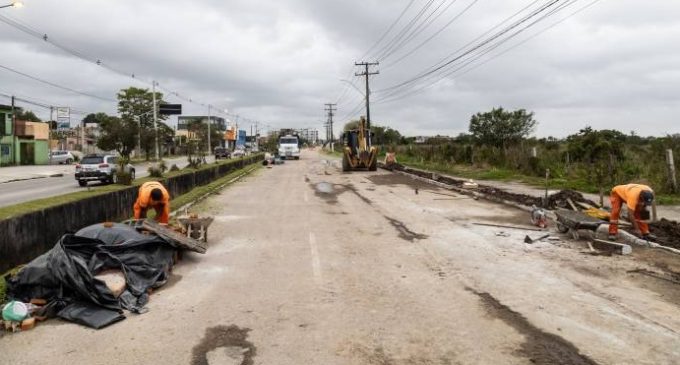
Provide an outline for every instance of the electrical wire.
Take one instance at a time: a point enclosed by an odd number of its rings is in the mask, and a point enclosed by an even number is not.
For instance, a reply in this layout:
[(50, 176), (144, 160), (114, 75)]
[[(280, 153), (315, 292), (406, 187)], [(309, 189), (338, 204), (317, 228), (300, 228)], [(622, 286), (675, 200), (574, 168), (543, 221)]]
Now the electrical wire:
[(5, 70), (22, 76), (44, 84), (60, 89), (78, 94), (84, 96), (101, 100), (106, 101), (116, 102), (117, 101), (112, 99), (101, 97), (96, 95), (83, 92), (67, 87), (45, 80), (17, 70), (0, 64), (0, 68)]

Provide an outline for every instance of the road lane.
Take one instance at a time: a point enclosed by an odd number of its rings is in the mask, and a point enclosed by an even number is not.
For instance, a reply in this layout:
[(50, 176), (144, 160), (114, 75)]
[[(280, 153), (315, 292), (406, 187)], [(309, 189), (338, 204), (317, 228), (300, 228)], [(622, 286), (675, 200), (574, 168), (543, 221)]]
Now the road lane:
[[(65, 174), (60, 177), (52, 177), (18, 181), (0, 184), (0, 207), (17, 204), (33, 200), (45, 198), (79, 191), (86, 188), (78, 185), (75, 179), (75, 165), (68, 168), (59, 165), (59, 171)], [(135, 164), (136, 173), (136, 177), (140, 178), (148, 176), (148, 167), (152, 164), (148, 163)], [(177, 164), (181, 168), (185, 167), (188, 163), (186, 157), (180, 157), (165, 160), (168, 168), (173, 164)], [(100, 182), (89, 183), (89, 186), (101, 186)], [(208, 163), (214, 162), (214, 158), (211, 157), (207, 159)]]
[(32, 331), (0, 338), (0, 353), (8, 364), (30, 364), (52, 358), (68, 363), (107, 364), (114, 358), (117, 364), (202, 364), (237, 363), (284, 364), (673, 364), (680, 357), (680, 314), (671, 284), (635, 281), (628, 271), (646, 264), (637, 257), (608, 257), (584, 255), (576, 242), (524, 244), (524, 231), (499, 233), (495, 228), (474, 226), (472, 222), (487, 221), (518, 225), (527, 221), (526, 213), (499, 205), (467, 199), (442, 200), (441, 193), (456, 194), (384, 172), (342, 174), (338, 161), (324, 162), (325, 157), (306, 151), (302, 159), (264, 169), (199, 204), (194, 211), (214, 215), (207, 255), (187, 254), (173, 272), (172, 284), (152, 293), (148, 307), (150, 311), (97, 331), (55, 320), (39, 325)]

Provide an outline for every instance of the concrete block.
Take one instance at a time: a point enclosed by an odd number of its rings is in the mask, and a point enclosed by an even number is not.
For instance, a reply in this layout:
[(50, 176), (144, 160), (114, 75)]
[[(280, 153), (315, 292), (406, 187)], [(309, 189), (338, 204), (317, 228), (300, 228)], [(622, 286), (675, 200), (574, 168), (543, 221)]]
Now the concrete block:
[(596, 249), (611, 252), (622, 255), (628, 255), (632, 253), (632, 248), (630, 245), (598, 239), (593, 239), (592, 246)]
[(22, 331), (26, 331), (34, 328), (35, 324), (35, 318), (28, 318), (21, 322), (21, 329)]
[(126, 279), (122, 271), (118, 270), (107, 270), (102, 272), (95, 276), (95, 278), (104, 282), (109, 290), (113, 293), (113, 295), (117, 298), (125, 291), (126, 287)]

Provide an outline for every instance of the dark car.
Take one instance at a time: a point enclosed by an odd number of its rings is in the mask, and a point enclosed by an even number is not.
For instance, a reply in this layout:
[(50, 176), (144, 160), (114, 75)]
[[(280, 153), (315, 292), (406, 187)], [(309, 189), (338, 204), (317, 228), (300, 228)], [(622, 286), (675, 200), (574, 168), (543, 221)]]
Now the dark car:
[(225, 158), (226, 159), (231, 158), (231, 154), (230, 151), (223, 147), (216, 147), (214, 151), (215, 159)]

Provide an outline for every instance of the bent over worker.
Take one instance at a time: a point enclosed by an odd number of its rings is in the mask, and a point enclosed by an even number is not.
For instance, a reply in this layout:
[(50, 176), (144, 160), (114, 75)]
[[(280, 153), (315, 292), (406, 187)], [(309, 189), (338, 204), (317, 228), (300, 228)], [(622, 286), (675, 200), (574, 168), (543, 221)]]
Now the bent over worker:
[(155, 220), (163, 224), (168, 224), (169, 220), (170, 206), (170, 196), (168, 192), (162, 184), (158, 182), (147, 182), (142, 184), (139, 190), (138, 197), (134, 205), (134, 219), (145, 219), (149, 208), (153, 208), (156, 212), (156, 216)]
[(643, 239), (649, 239), (649, 227), (647, 223), (642, 220), (649, 220), (647, 208), (653, 203), (654, 197), (653, 191), (649, 186), (640, 184), (617, 185), (612, 189), (610, 198), (612, 210), (610, 215), (609, 236), (610, 239), (615, 239), (618, 232), (619, 219), (620, 213), (623, 203), (626, 204), (628, 211), (628, 217), (635, 231), (640, 233)]

